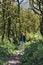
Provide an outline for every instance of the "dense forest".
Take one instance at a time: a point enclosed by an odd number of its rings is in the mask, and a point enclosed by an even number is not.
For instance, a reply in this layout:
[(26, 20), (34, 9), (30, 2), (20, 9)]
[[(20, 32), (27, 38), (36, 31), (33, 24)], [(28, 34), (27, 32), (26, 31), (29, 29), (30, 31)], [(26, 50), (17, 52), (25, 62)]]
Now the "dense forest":
[[(19, 51), (19, 53), (18, 58), (20, 55), (19, 61), (22, 62), (18, 65), (22, 64), (20, 65), (43, 65), (43, 0), (0, 0), (0, 65), (17, 65), (13, 63), (11, 64), (9, 64), (10, 57), (13, 56), (16, 54), (17, 51)], [(12, 58), (14, 61), (15, 63), (18, 59), (15, 61), (13, 58), (13, 57)], [(20, 54), (21, 49), (22, 51)], [(3, 64), (6, 63), (7, 62), (7, 64)]]

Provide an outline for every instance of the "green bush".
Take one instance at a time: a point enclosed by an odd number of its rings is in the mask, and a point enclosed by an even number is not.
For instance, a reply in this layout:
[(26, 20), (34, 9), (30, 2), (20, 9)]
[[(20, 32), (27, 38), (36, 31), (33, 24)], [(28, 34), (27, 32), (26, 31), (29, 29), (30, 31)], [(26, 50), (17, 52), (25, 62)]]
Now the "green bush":
[(0, 61), (0, 65), (3, 65), (3, 61), (1, 59)]
[(24, 53), (25, 54), (21, 57), (22, 61), (22, 65), (43, 65), (43, 41), (41, 40), (39, 40), (39, 41), (31, 44), (27, 46), (26, 47)]
[(14, 53), (14, 47), (15, 49), (14, 44), (7, 42), (3, 43), (5, 42), (0, 42), (0, 57), (9, 57), (10, 56), (13, 51)]

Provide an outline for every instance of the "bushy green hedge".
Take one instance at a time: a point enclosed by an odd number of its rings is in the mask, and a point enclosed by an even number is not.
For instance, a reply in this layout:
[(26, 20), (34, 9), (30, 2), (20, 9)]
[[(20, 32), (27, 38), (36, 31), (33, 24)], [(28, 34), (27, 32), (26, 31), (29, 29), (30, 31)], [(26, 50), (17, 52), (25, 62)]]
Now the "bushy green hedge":
[(0, 56), (3, 57), (9, 56), (14, 50), (14, 45), (15, 44), (6, 42), (4, 43), (5, 42), (0, 42)]
[(43, 41), (39, 40), (39, 41), (31, 44), (27, 46), (26, 47), (24, 53), (25, 54), (21, 57), (22, 61), (22, 65), (43, 65)]
[(14, 44), (7, 41), (3, 42), (0, 41), (0, 65), (3, 65), (3, 61), (8, 59), (14, 51), (15, 47), (15, 45)]

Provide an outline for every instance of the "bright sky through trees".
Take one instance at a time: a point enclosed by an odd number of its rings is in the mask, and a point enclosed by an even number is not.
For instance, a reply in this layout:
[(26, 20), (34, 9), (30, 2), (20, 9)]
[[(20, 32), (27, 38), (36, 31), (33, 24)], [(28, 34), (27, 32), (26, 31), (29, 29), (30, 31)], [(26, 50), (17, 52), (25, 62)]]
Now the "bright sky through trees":
[(22, 2), (22, 6), (24, 6), (26, 8), (30, 7), (29, 4), (29, 0), (25, 0)]
[[(21, 5), (25, 7), (26, 8), (30, 8), (29, 1), (30, 0), (24, 0)], [(1, 1), (3, 0), (0, 0)], [(20, 1), (21, 1), (22, 0), (20, 0)]]

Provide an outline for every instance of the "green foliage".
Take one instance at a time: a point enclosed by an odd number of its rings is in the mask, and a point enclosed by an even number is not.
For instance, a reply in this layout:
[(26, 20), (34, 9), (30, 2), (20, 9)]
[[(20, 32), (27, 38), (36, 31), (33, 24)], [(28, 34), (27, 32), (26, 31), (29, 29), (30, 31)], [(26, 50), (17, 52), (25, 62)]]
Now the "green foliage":
[(10, 57), (10, 56), (14, 50), (15, 47), (14, 44), (6, 42), (4, 43), (5, 42), (0, 42), (0, 57)]
[[(4, 22), (6, 22), (6, 27), (5, 27), (5, 35), (8, 36), (8, 33), (7, 33), (8, 31), (7, 30), (8, 30), (8, 15), (6, 19), (6, 15), (8, 14), (8, 11), (10, 11), (9, 15), (10, 14), (11, 17), (11, 26), (10, 26), (10, 29), (12, 29), (14, 31), (14, 35), (16, 35), (19, 38), (20, 34), (19, 34), (22, 31), (25, 32), (26, 35), (26, 30), (29, 34), (30, 32), (36, 33), (39, 30), (40, 22), (38, 15), (37, 15), (31, 11), (31, 10), (23, 8), (22, 6), (20, 7), (20, 14), (19, 15), (20, 17), (18, 18), (18, 5), (15, 4), (12, 2), (12, 4), (9, 5), (9, 4), (8, 4), (10, 2), (10, 0), (8, 1), (8, 3), (6, 3), (6, 7), (5, 7), (5, 10), (6, 12), (5, 12), (5, 15), (4, 15), (5, 21), (3, 22), (3, 20), (2, 19), (3, 17), (2, 16), (3, 15), (2, 11), (1, 11), (1, 17), (0, 17), (0, 20), (1, 22), (0, 22), (0, 27), (2, 28), (0, 30), (1, 30), (1, 33), (0, 33), (1, 35), (3, 34), (3, 28), (2, 27), (4, 25)], [(8, 7), (8, 11), (6, 10), (6, 7)], [(3, 7), (0, 8), (1, 10)], [(10, 35), (11, 35), (11, 32), (10, 32)], [(7, 0), (6, 1), (7, 2)], [(1, 25), (1, 24), (3, 24)], [(2, 17), (2, 18), (1, 18)], [(1, 34), (2, 33), (2, 34)]]
[(12, 54), (16, 52), (17, 49), (18, 51), (19, 47), (18, 45), (17, 47), (17, 44), (11, 42), (11, 43), (6, 39), (5, 38), (3, 43), (0, 38), (0, 65), (3, 65), (4, 60), (8, 60)]
[(37, 41), (36, 42), (31, 44), (27, 46), (26, 47), (24, 53), (24, 55), (22, 57), (22, 65), (43, 65), (43, 41), (41, 40)]
[(3, 65), (3, 61), (1, 59), (0, 61), (0, 65)]
[[(20, 36), (19, 32), (20, 34), (22, 30), (24, 32), (27, 34), (28, 33), (27, 37), (28, 36), (27, 38), (29, 39), (29, 44), (27, 45), (25, 45), (25, 49), (24, 54), (22, 57), (22, 65), (42, 65), (43, 63), (43, 59), (42, 61), (43, 57), (43, 41), (39, 40), (43, 38), (41, 37), (40, 33), (35, 33), (39, 31), (40, 27), (40, 17), (34, 13), (32, 13), (34, 12), (28, 9), (26, 9), (22, 7), (21, 8), (19, 2), (17, 5), (11, 0), (5, 0), (5, 3), (4, 0), (3, 1), (3, 3), (1, 3), (0, 10), (0, 37), (4, 32), (5, 36), (3, 36), (4, 38), (8, 36), (9, 38), (10, 36), (11, 42), (11, 43), (7, 40), (4, 39), (4, 42), (0, 42), (0, 65), (2, 65), (3, 60), (4, 56), (6, 59), (6, 57), (10, 57), (10, 55), (15, 51), (13, 50), (19, 49), (21, 49), (17, 47), (19, 47), (18, 44)], [(13, 34), (12, 36), (12, 32), (9, 30), (13, 30)], [(3, 28), (4, 23), (5, 25)], [(15, 38), (13, 37), (16, 36)], [(13, 44), (12, 42), (13, 40)]]

